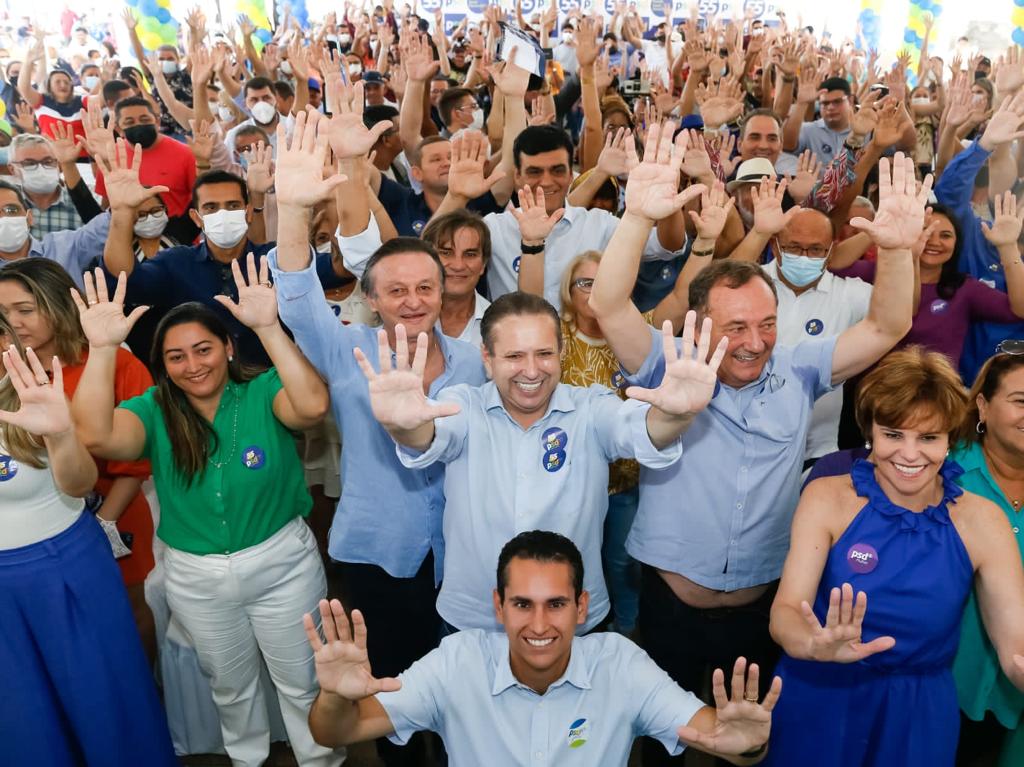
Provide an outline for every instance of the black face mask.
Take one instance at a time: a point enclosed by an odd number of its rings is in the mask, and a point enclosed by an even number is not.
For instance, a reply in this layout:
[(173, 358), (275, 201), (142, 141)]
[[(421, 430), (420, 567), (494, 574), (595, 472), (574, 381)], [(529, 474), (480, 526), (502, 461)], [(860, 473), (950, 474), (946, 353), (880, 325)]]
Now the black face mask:
[(131, 144), (139, 144), (144, 149), (153, 145), (157, 138), (157, 130), (155, 125), (138, 125), (127, 128), (122, 131), (126, 140)]
[(12, 87), (17, 88), (18, 84), (18, 79), (19, 79), (18, 75), (14, 75), (10, 77), (9, 82)]

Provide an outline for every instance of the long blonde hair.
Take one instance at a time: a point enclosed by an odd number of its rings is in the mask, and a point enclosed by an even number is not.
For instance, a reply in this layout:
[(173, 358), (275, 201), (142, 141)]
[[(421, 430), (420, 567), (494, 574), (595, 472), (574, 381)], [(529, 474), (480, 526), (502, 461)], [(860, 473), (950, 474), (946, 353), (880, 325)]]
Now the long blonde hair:
[[(5, 422), (0, 422), (0, 442), (4, 451), (19, 462), (40, 469), (45, 468), (45, 448), (42, 439), (21, 428)], [(21, 407), (20, 399), (11, 382), (9, 375), (4, 375), (0, 380), (0, 410), (9, 411), (16, 411)], [(19, 340), (5, 317), (0, 313), (0, 340), (5, 351), (10, 345), (15, 346), (19, 354), (24, 355), (24, 350)]]
[(571, 293), (572, 283), (575, 278), (575, 273), (579, 266), (586, 262), (600, 263), (603, 253), (596, 250), (588, 250), (579, 254), (568, 264), (563, 273), (560, 288), (561, 309), (560, 316), (563, 321), (572, 327), (576, 326), (576, 316), (573, 307)]
[(80, 322), (79, 314), (71, 295), (71, 289), (77, 289), (69, 274), (57, 263), (43, 258), (26, 258), (7, 264), (0, 273), (0, 281), (10, 281), (18, 284), (34, 298), (39, 314), (50, 324), (57, 356), (65, 367), (80, 364), (88, 343)]

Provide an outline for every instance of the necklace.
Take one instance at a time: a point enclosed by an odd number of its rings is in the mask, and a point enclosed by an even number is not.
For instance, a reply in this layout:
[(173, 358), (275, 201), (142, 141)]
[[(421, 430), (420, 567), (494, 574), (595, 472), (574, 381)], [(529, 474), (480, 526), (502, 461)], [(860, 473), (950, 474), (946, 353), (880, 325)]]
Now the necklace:
[(231, 449), (226, 459), (221, 462), (214, 461), (211, 455), (209, 463), (219, 470), (228, 464), (234, 456), (237, 446), (237, 429), (239, 405), (239, 399), (236, 393), (234, 396), (233, 417), (232, 440)]
[(1012, 499), (1010, 499), (1010, 501), (1015, 510), (1019, 511), (1020, 510), (1021, 502), (1020, 500)]

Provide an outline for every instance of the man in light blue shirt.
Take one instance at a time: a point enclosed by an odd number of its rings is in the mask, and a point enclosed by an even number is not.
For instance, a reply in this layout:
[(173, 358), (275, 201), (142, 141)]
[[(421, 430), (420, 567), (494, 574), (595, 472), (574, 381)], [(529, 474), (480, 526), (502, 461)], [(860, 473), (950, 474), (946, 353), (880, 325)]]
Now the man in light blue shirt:
[[(910, 249), (922, 231), (929, 184), (917, 193), (912, 159), (897, 155), (890, 179), (888, 160), (881, 160), (882, 198), (874, 222), (853, 219), (879, 245), (878, 274), (866, 317), (836, 337), (811, 340), (793, 347), (776, 347), (777, 299), (774, 284), (757, 265), (726, 260), (715, 262), (697, 275), (689, 290), (690, 309), (713, 320), (714, 340), (727, 339), (728, 349), (718, 372), (718, 386), (709, 407), (697, 415), (683, 437), (683, 460), (664, 470), (641, 469), (639, 507), (626, 550), (644, 565), (639, 624), (644, 645), (655, 661), (684, 686), (702, 678), (706, 668), (724, 655), (741, 654), (768, 666), (779, 654), (768, 633), (768, 610), (786, 553), (791, 519), (797, 502), (805, 442), (814, 401), (838, 383), (872, 365), (911, 328), (913, 265)], [(667, 198), (676, 196), (676, 174), (670, 163), (644, 171), (651, 146), (637, 172), (640, 184), (627, 183), (626, 213), (599, 266), (590, 302), (610, 347), (635, 385), (652, 386), (660, 380), (662, 348), (629, 298), (643, 242)], [(807, 247), (812, 242), (794, 241), (792, 246)]]
[[(313, 181), (321, 178), (325, 148), (309, 140), (321, 116), (300, 112), (289, 147), (280, 129), (275, 182), (280, 216), (277, 249), (268, 254), (283, 322), (293, 331), (296, 342), (330, 387), (333, 414), (343, 438), (341, 470), (342, 494), (330, 533), (329, 554), (342, 564), (343, 577), (354, 604), (388, 628), (369, 648), (374, 664), (395, 674), (436, 646), (441, 626), (434, 603), (444, 557), (441, 518), (444, 503), (442, 466), (412, 472), (400, 465), (390, 436), (373, 418), (366, 382), (352, 354), (356, 348), (378, 353), (377, 330), (361, 325), (343, 325), (334, 314), (323, 293), (308, 240), (313, 207), (328, 197), (337, 180)], [(434, 397), (445, 387), (457, 383), (481, 384), (484, 374), (478, 349), (436, 332), (445, 274), (436, 253), (421, 240), (401, 237), (386, 244), (368, 261), (361, 283), (370, 307), (380, 315), (384, 331), (394, 337), (396, 323), (428, 335), (430, 350), (425, 359), (426, 374), (420, 384)], [(352, 118), (344, 127), (347, 150), (373, 145), (373, 137), (353, 111), (333, 119)]]
[[(456, 628), (498, 629), (487, 609), (491, 599), (487, 576), (503, 542), (516, 533), (537, 527), (568, 535), (580, 546), (591, 580), (586, 584), (595, 606), (582, 630), (591, 631), (608, 613), (609, 601), (601, 570), (601, 541), (607, 505), (608, 463), (630, 457), (651, 468), (664, 468), (679, 460), (678, 436), (712, 396), (723, 346), (707, 362), (710, 328), (705, 325), (694, 357), (694, 314), (686, 318), (681, 357), (676, 359), (670, 321), (663, 332), (672, 355), (658, 389), (628, 389), (628, 402), (604, 386), (584, 388), (559, 383), (561, 340), (558, 315), (546, 299), (519, 291), (501, 296), (486, 310), (481, 327), (484, 363), (492, 382), (480, 387), (461, 385), (444, 390), (433, 405), (423, 394), (421, 371), (427, 340), (421, 335), (413, 366), (391, 370), (387, 359), (378, 373), (359, 357), (369, 380), (372, 411), (396, 441), (403, 465), (419, 470), (441, 463), (446, 464), (444, 527), (446, 559), (437, 611)], [(404, 359), (400, 333), (397, 359)]]
[(773, 708), (781, 691), (781, 680), (775, 679), (763, 702), (758, 704), (759, 669), (737, 660), (731, 680), (732, 700), (726, 695), (723, 671), (714, 672), (714, 709), (678, 686), (629, 640), (614, 633), (574, 637), (575, 628), (586, 623), (588, 606), (583, 558), (570, 540), (550, 531), (529, 531), (515, 537), (500, 552), (491, 606), (505, 633), (470, 630), (446, 637), (439, 647), (396, 678), (375, 678), (365, 652), (367, 625), (360, 611), (352, 611), (352, 629), (339, 601), (320, 601), (324, 643), (309, 613), (303, 619), (313, 651), (321, 690), (310, 712), (310, 729), (318, 742), (335, 746), (386, 736), (401, 744), (419, 729), (440, 733), (453, 767), (532, 765), (626, 767), (634, 738), (645, 735), (657, 739), (670, 754), (679, 754), (689, 744), (739, 765), (755, 764), (766, 752)]

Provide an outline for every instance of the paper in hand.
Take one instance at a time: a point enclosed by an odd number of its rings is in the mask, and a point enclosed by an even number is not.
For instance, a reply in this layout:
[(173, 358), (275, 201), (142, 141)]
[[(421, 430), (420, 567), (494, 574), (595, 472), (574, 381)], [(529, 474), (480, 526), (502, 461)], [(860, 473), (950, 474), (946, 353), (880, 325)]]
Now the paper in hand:
[[(509, 61), (513, 64), (539, 77), (544, 77), (546, 65), (543, 50), (535, 39), (517, 27), (501, 22), (502, 33), (497, 45), (496, 60), (501, 61)], [(511, 52), (515, 48), (514, 56)]]

